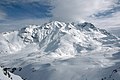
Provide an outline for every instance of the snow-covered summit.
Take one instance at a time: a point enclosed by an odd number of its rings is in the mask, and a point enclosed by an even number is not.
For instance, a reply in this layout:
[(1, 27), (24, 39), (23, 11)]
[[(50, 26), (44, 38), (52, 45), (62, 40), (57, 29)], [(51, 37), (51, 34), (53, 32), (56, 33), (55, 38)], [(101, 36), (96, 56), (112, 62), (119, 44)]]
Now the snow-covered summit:
[[(87, 22), (81, 23), (77, 23), (71, 22), (73, 23), (67, 23), (55, 21), (51, 21), (53, 22), (46, 23), (40, 26), (36, 25), (30, 25), (27, 27), (23, 28), (20, 30), (18, 35), (22, 37), (20, 38), (26, 38), (27, 41), (28, 39), (28, 43), (30, 39), (31, 40), (30, 42), (34, 40), (34, 38), (42, 37), (49, 36), (50, 33), (53, 32), (59, 32), (60, 35), (63, 31), (64, 32), (67, 34), (73, 34), (70, 32), (76, 32), (78, 29), (80, 32), (81, 33), (91, 33), (89, 34), (94, 33), (94, 36), (98, 33), (105, 36), (101, 36), (103, 37), (104, 37), (109, 35), (114, 36), (112, 35), (106, 31), (107, 30), (97, 28), (92, 24)], [(100, 36), (96, 35), (99, 37), (100, 37)], [(77, 33), (72, 33), (75, 34)]]
[[(103, 49), (101, 48), (107, 44), (112, 44), (114, 45), (117, 39), (117, 38), (109, 33), (105, 30), (104, 30), (97, 28), (92, 24), (87, 22), (81, 23), (77, 23), (71, 22), (73, 23), (68, 23), (56, 21), (51, 21), (51, 22), (43, 24), (44, 25), (28, 25), (27, 27), (20, 29), (22, 30), (11, 32), (7, 32), (3, 34), (0, 35), (3, 38), (0, 40), (1, 48), (1, 53), (15, 53), (22, 50), (27, 48), (29, 45), (29, 47), (34, 45), (34, 48), (36, 51), (40, 51), (42, 53), (60, 55), (62, 56), (74, 55), (84, 52), (93, 51), (97, 49)], [(31, 47), (32, 48), (33, 50), (33, 47)], [(112, 40), (111, 38), (112, 36)]]

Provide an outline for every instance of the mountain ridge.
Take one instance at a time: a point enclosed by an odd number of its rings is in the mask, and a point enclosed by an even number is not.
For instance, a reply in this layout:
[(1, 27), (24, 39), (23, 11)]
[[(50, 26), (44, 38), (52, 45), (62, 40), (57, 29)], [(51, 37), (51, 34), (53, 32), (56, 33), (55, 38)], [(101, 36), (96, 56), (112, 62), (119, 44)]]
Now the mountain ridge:
[[(36, 45), (40, 47), (36, 47), (40, 49), (37, 49), (43, 52), (50, 51), (49, 49), (51, 49), (52, 52), (55, 52), (56, 49), (61, 51), (62, 47), (68, 47), (71, 49), (73, 49), (71, 53), (73, 54), (74, 48), (75, 45), (77, 49), (78, 48), (79, 49), (75, 51), (79, 52), (80, 48), (81, 48), (85, 49), (89, 51), (91, 49), (92, 51), (92, 48), (89, 48), (89, 46), (94, 48), (95, 47), (102, 45), (104, 41), (105, 44), (106, 43), (108, 42), (104, 40), (106, 40), (113, 39), (113, 43), (117, 41), (115, 40), (118, 40), (118, 38), (112, 35), (105, 30), (97, 28), (92, 24), (87, 22), (82, 23), (78, 23), (76, 24), (72, 22), (73, 23), (67, 23), (56, 21), (51, 21), (53, 22), (46, 23), (40, 26), (41, 25), (30, 25), (26, 27), (21, 29), (22, 30), (17, 31), (2, 33), (2, 38), (3, 36), (4, 40), (0, 40), (1, 44), (7, 43), (4, 45), (8, 46), (6, 50), (7, 51), (3, 51), (5, 53), (9, 52), (13, 53), (20, 50), (29, 44), (38, 44)], [(57, 49), (58, 45), (62, 45), (61, 49)], [(63, 43), (66, 41), (67, 45)], [(52, 48), (49, 47), (52, 46)], [(106, 39), (101, 39), (104, 38)], [(70, 47), (68, 46), (72, 46)], [(2, 51), (0, 52), (2, 53)], [(57, 52), (59, 52), (58, 50)]]

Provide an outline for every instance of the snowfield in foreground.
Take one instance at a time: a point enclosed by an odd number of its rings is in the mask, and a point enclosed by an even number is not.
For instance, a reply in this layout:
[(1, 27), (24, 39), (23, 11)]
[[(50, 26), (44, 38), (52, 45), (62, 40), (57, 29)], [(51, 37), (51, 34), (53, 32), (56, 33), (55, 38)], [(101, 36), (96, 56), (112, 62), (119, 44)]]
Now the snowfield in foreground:
[[(110, 34), (110, 33), (103, 29), (96, 28), (93, 24), (87, 22), (81, 23), (74, 23), (76, 22), (68, 23), (56, 21), (51, 21), (53, 22), (46, 23), (42, 25), (30, 25), (17, 31), (5, 32), (0, 34), (0, 64), (3, 68), (7, 68), (7, 70), (14, 74), (19, 76), (24, 80), (120, 80), (120, 39), (114, 35)], [(2, 76), (1, 74), (0, 77)], [(18, 80), (20, 79), (15, 79)]]
[(13, 74), (8, 71), (6, 70), (8, 69), (3, 68), (5, 69), (0, 68), (0, 80), (22, 80), (22, 78), (20, 78), (20, 77)]

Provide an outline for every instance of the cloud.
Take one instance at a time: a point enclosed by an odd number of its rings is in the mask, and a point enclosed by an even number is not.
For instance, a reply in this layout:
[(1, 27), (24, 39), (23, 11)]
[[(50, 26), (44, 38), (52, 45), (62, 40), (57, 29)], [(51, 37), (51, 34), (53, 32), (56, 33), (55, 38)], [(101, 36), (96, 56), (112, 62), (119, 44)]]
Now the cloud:
[(53, 20), (68, 21), (79, 21), (84, 20), (90, 22), (91, 22), (97, 26), (98, 27), (106, 28), (103, 26), (109, 26), (107, 27), (118, 25), (116, 24), (120, 24), (120, 19), (119, 21), (120, 17), (119, 15), (120, 9), (120, 1), (118, 0), (65, 0), (63, 1), (59, 0), (55, 0), (53, 3), (55, 7), (52, 11), (53, 16)]
[[(15, 20), (19, 19), (23, 19), (38, 18), (42, 18), (51, 17), (52, 15), (50, 12), (52, 8), (53, 7), (49, 4), (47, 4), (47, 1), (40, 0), (38, 1), (39, 0), (34, 0), (34, 1), (33, 3), (32, 0), (27, 1), (25, 0), (20, 0), (22, 1), (16, 0), (8, 0), (10, 1), (4, 0), (6, 1), (1, 1), (0, 4), (0, 10), (4, 11), (5, 14), (6, 12), (7, 19), (11, 19), (11, 20), (15, 19)], [(39, 2), (34, 2), (36, 1), (37, 1)]]
[(93, 17), (100, 18), (112, 17), (114, 14), (115, 13), (120, 12), (120, 0), (114, 0), (112, 6), (111, 4), (111, 8), (106, 10), (101, 11), (97, 13), (95, 13)]
[(8, 31), (17, 30), (22, 28), (28, 25), (34, 25), (32, 24), (41, 25), (49, 21), (49, 18), (45, 18), (43, 19), (30, 19), (18, 20), (14, 21), (8, 20), (0, 24), (0, 32), (4, 32)]
[(50, 0), (1, 0), (0, 3), (4, 4), (17, 3), (15, 2), (25, 3), (38, 2), (45, 4), (51, 3), (50, 2)]
[(98, 19), (100, 18), (96, 19), (97, 18), (93, 19), (95, 18), (90, 19), (91, 22), (95, 24), (95, 25), (99, 27), (106, 28), (116, 27), (120, 27), (120, 12), (116, 12), (118, 13), (113, 13), (111, 17), (105, 18)]
[(50, 2), (50, 0), (1, 0), (0, 3), (0, 32), (12, 30), (21, 28), (22, 27), (23, 27), (28, 24), (42, 24), (40, 23), (44, 24), (42, 23), (47, 22), (52, 15), (50, 12), (52, 8), (52, 6)]
[[(104, 26), (119, 26), (120, 22), (120, 16), (119, 18), (120, 8), (120, 0), (61, 0), (63, 1), (59, 0), (1, 0), (0, 3), (0, 25), (4, 26), (19, 25), (25, 25), (30, 23), (35, 24), (41, 24), (41, 22), (46, 22), (50, 20), (56, 20), (68, 22), (75, 21), (84, 21), (90, 22), (94, 24), (98, 27), (100, 27), (104, 28)], [(10, 29), (12, 28), (10, 27), (9, 27)]]
[(58, 0), (54, 1), (55, 8), (52, 12), (55, 19), (66, 20), (76, 20), (85, 19), (89, 17), (91, 15), (98, 12), (99, 11), (106, 10), (110, 7), (108, 6), (111, 6), (113, 3), (112, 4), (113, 0), (68, 0), (60, 1), (62, 0)]
[(5, 20), (6, 16), (6, 15), (7, 14), (2, 11), (0, 11), (0, 21), (1, 21)]

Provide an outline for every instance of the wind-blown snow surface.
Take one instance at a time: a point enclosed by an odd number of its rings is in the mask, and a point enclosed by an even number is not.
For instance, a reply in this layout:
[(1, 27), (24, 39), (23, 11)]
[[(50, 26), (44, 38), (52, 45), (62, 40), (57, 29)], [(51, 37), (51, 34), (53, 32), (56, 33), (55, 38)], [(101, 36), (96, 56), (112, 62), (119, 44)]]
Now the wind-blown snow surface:
[(0, 68), (0, 80), (22, 80), (22, 78), (20, 78), (20, 77), (15, 75), (11, 73), (5, 69)]
[(22, 30), (9, 32), (1, 33), (0, 36), (0, 65), (6, 67), (7, 67), (11, 68), (7, 70), (12, 71), (10, 70), (15, 69), (13, 73), (22, 77), (23, 79), (28, 80), (120, 80), (120, 63), (119, 65), (120, 59), (119, 60), (120, 50), (120, 39), (117, 37), (109, 33), (105, 30), (97, 28), (92, 24), (87, 22), (81, 23), (74, 23), (76, 22), (68, 23), (61, 22), (55, 21), (51, 21), (53, 22), (46, 23), (42, 25), (31, 25), (21, 29)]

